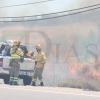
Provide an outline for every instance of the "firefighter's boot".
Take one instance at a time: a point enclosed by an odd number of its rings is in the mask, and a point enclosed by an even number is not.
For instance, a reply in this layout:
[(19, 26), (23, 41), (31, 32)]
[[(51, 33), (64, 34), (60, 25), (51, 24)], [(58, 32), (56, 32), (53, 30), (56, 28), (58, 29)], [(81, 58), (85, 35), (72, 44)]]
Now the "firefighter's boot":
[(13, 85), (13, 81), (9, 81), (9, 84), (12, 85)]
[(18, 85), (18, 83), (16, 82), (14, 82), (14, 85)]
[(32, 82), (31, 86), (36, 86), (36, 82)]
[(40, 86), (44, 86), (44, 83), (42, 82), (40, 82)]

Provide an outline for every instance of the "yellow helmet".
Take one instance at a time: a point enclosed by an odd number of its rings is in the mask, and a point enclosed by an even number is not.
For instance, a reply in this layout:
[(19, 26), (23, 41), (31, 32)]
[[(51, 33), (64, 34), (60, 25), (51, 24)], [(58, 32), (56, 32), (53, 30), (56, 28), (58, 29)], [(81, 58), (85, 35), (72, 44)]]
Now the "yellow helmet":
[(13, 45), (16, 46), (20, 44), (21, 42), (18, 40), (14, 40), (14, 41)]

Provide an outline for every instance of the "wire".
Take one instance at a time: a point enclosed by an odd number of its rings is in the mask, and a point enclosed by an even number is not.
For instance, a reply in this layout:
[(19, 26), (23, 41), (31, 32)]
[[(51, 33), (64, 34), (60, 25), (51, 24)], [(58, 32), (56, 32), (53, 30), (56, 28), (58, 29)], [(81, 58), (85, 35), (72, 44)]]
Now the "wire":
[(94, 10), (99, 9), (100, 9), (100, 7), (96, 7), (98, 8), (94, 8), (87, 10), (82, 11), (69, 14), (57, 16), (45, 18), (39, 19), (30, 20), (26, 20), (14, 21), (0, 21), (1, 22), (23, 22), (32, 21), (45, 20), (50, 19), (63, 17), (73, 15), (82, 13)]
[(70, 10), (58, 12), (54, 13), (42, 14), (29, 16), (25, 16), (13, 17), (0, 17), (1, 18), (19, 18), (30, 17), (34, 17), (47, 15), (57, 14), (62, 13), (73, 11), (79, 10), (92, 7), (99, 6), (100, 4), (95, 4), (97, 5), (88, 6), (80, 8)]
[(53, 1), (55, 0), (46, 0), (42, 1), (36, 2), (23, 4), (16, 5), (6, 6), (0, 7), (1, 8), (13, 7), (18, 6), (23, 6), (28, 5), (41, 3), (46, 2)]

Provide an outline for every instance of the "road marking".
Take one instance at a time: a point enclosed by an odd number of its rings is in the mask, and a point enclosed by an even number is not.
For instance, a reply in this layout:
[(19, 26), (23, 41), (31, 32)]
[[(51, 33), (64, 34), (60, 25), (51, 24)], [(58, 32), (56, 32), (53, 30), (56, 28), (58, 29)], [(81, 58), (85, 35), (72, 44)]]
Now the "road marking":
[(83, 94), (71, 93), (67, 93), (61, 92), (49, 91), (39, 90), (35, 90), (22, 88), (9, 87), (0, 87), (1, 88), (13, 90), (23, 90), (28, 91), (39, 92), (48, 93), (61, 94), (71, 95), (80, 96), (93, 97), (95, 97), (100, 98), (100, 96), (96, 95), (90, 95), (82, 93)]

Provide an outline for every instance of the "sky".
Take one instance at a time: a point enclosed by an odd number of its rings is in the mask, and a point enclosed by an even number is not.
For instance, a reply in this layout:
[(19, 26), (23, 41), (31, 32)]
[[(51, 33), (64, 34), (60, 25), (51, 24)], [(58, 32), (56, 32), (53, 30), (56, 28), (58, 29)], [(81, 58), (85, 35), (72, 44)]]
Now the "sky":
[[(40, 14), (49, 13), (56, 12), (60, 11), (67, 10), (75, 8), (78, 8), (79, 6), (79, 4), (80, 0), (53, 0), (55, 1), (51, 1), (43, 3), (30, 5), (17, 7), (6, 8), (0, 9), (0, 17), (3, 16), (8, 16), (6, 17), (11, 16), (20, 16), (24, 15), (22, 16), (29, 15)], [(34, 2), (41, 1), (45, 1), (43, 0), (0, 0), (0, 7), (5, 6), (15, 5)]]
[[(70, 10), (78, 8), (92, 5), (99, 4), (100, 4), (100, 0), (55, 0), (51, 1), (42, 3), (35, 4), (22, 6), (2, 8), (0, 8), (0, 17), (13, 17), (26, 16), (30, 16), (40, 14), (52, 13), (57, 12)], [(0, 7), (6, 6), (17, 5), (36, 2), (42, 1), (46, 1), (44, 0), (0, 0)], [(0, 19), (3, 20), (9, 20), (7, 19)], [(91, 10), (92, 14), (94, 13)], [(86, 14), (85, 12), (84, 14)], [(97, 12), (96, 13), (97, 15)]]

